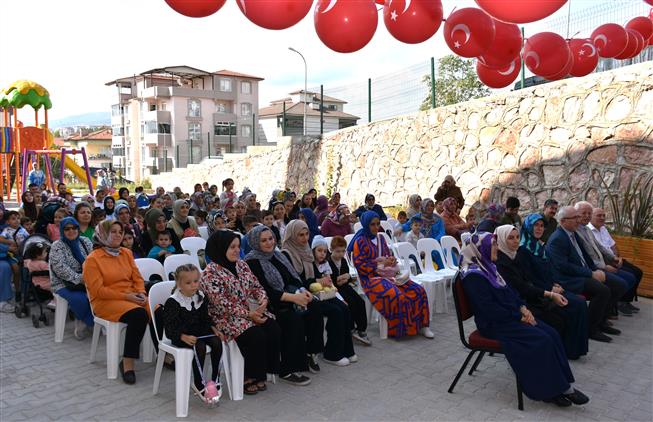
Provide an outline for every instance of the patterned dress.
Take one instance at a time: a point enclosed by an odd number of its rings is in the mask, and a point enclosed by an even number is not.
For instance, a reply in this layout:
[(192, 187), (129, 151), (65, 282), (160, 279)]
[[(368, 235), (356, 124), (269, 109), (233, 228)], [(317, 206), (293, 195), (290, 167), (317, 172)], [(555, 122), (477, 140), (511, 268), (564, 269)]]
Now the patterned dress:
[[(371, 239), (363, 236), (356, 240), (353, 249), (353, 256), (354, 264), (358, 272), (361, 285), (371, 303), (388, 322), (388, 336), (398, 338), (409, 335), (416, 335), (421, 328), (429, 326), (430, 319), (427, 295), (423, 287), (410, 280), (399, 287), (390, 279), (382, 278), (376, 274), (376, 259), (379, 255), (378, 247), (372, 243)], [(384, 239), (380, 237), (381, 245), (382, 256), (391, 256)]]

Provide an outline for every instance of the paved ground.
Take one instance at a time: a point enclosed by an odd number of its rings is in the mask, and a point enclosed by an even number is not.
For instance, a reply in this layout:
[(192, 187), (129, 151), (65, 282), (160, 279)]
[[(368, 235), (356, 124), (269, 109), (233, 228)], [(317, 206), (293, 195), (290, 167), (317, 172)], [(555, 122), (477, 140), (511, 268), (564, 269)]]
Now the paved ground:
[[(190, 420), (448, 420), (590, 420), (651, 421), (653, 417), (652, 401), (653, 365), (653, 301), (644, 299), (639, 302), (642, 312), (634, 318), (621, 317), (616, 326), (624, 331), (612, 344), (591, 343), (589, 356), (572, 364), (578, 386), (592, 398), (588, 406), (563, 409), (525, 399), (525, 412), (517, 411), (514, 379), (504, 357), (486, 357), (474, 377), (464, 375), (453, 394), (448, 394), (446, 390), (466, 354), (459, 341), (454, 314), (436, 314), (433, 323), (436, 339), (415, 338), (399, 341), (379, 339), (375, 324), (370, 330), (374, 343), (373, 347), (356, 347), (361, 361), (345, 369), (324, 365), (309, 387), (296, 387), (281, 383), (269, 387), (268, 391), (238, 402), (223, 400), (218, 408), (208, 409), (191, 396), (189, 415)], [(161, 390), (157, 396), (152, 395), (154, 364), (137, 364), (137, 385), (128, 386), (117, 380), (107, 380), (104, 360), (89, 365), (90, 338), (80, 342), (72, 337), (72, 322), (68, 323), (64, 344), (53, 343), (53, 327), (33, 328), (30, 319), (18, 319), (10, 314), (1, 314), (0, 322), (0, 420), (175, 420), (174, 373), (164, 369)], [(105, 356), (102, 343), (98, 356)]]

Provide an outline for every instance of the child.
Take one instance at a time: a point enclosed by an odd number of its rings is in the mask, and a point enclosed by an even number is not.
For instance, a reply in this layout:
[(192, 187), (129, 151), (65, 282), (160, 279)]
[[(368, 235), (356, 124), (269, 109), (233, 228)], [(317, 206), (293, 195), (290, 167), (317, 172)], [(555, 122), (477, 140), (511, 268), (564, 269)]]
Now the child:
[[(48, 246), (40, 242), (39, 242), (30, 246), (29, 246), (24, 255), (24, 265), (30, 272), (33, 285), (46, 292), (51, 292), (51, 283), (49, 273), (49, 265), (47, 261), (48, 253)], [(46, 307), (52, 309), (56, 308), (54, 300), (50, 300)], [(52, 298), (51, 293), (48, 297)]]
[(402, 210), (403, 211), (399, 211), (397, 215), (397, 219), (399, 222), (402, 225), (406, 223), (408, 219), (407, 214), (406, 212)]
[(363, 300), (350, 283), (352, 281), (350, 276), (348, 263), (344, 257), (347, 244), (346, 240), (340, 236), (334, 236), (331, 242), (331, 254), (328, 260), (331, 270), (331, 276), (333, 284), (337, 287), (338, 291), (348, 305), (352, 318), (352, 337), (363, 344), (369, 346), (372, 344), (366, 333), (367, 323), (367, 317), (365, 304)]
[(222, 184), (223, 191), (220, 195), (220, 207), (226, 210), (227, 207), (234, 206), (236, 202), (236, 196), (233, 190), (234, 186), (234, 182), (232, 178), (228, 178), (224, 180), (223, 179)]
[(91, 223), (93, 227), (97, 226), (97, 224), (101, 221), (105, 219), (106, 215), (105, 211), (101, 208), (95, 208), (93, 211), (93, 216), (92, 223)]
[(262, 213), (262, 223), (266, 226), (271, 229), (271, 230), (275, 236), (277, 245), (281, 244), (281, 237), (279, 229), (274, 224), (274, 216), (272, 212), (268, 210), (264, 210)]
[(144, 226), (145, 228), (144, 221), (144, 217), (146, 213), (146, 211), (148, 210), (139, 208), (137, 212), (133, 217), (135, 222), (134, 224), (138, 226), (142, 233), (144, 230)]
[(226, 228), (230, 230), (237, 230), (237, 214), (236, 209), (232, 206), (227, 206), (224, 210), (225, 215), (226, 219), (225, 224), (226, 222)]
[(20, 222), (21, 225), (27, 232), (30, 235), (34, 234), (34, 224), (33, 220), (29, 217), (21, 217)]
[(132, 251), (133, 257), (134, 259), (143, 258), (144, 254), (139, 244), (135, 242), (134, 235), (133, 231), (129, 228), (125, 226), (124, 231), (123, 239), (121, 245), (122, 246)]
[(59, 225), (61, 221), (69, 215), (67, 208), (61, 207), (55, 211), (54, 216), (54, 222), (47, 225), (47, 234), (50, 240), (53, 242), (60, 239), (60, 232)]
[(155, 240), (155, 244), (149, 252), (147, 257), (151, 258), (156, 259), (163, 263), (166, 257), (175, 253), (175, 249), (171, 242), (171, 237), (169, 232), (165, 231), (157, 232), (157, 236)]
[[(194, 391), (204, 402), (208, 402), (202, 373), (207, 344), (211, 349), (210, 355), (212, 370), (212, 377), (209, 381), (215, 380), (218, 394), (210, 403), (216, 403), (221, 394), (220, 387), (218, 380), (222, 350), (222, 343), (220, 334), (214, 326), (208, 312), (208, 300), (199, 289), (199, 281), (200, 273), (193, 264), (185, 264), (177, 268), (175, 272), (176, 287), (172, 290), (172, 296), (164, 303), (163, 316), (165, 334), (171, 341), (174, 346), (184, 348), (193, 348), (201, 366), (199, 366), (194, 358), (192, 366), (194, 380), (191, 385)], [(203, 338), (198, 337), (214, 335), (214, 336)]]
[(226, 228), (226, 222), (223, 210), (213, 211), (212, 215), (207, 216), (207, 224), (210, 237), (215, 231), (222, 230)]
[(411, 230), (405, 235), (405, 241), (411, 243), (417, 250), (417, 244), (419, 239), (423, 239), (424, 235), (421, 231), (421, 225), (422, 221), (420, 217), (415, 216), (411, 218), (410, 226)]
[[(323, 236), (318, 235), (313, 238), (311, 246), (313, 253), (317, 269), (323, 276), (327, 276), (331, 277), (332, 273), (332, 270), (327, 258), (328, 252), (327, 242)], [(329, 287), (334, 284), (328, 283)]]
[(20, 296), (20, 269), (18, 265), (20, 260), (19, 249), (23, 242), (29, 235), (25, 229), (20, 226), (20, 214), (16, 211), (7, 211), (4, 215), (7, 226), (2, 231), (0, 234), (0, 242), (8, 247), (8, 252), (6, 258), (9, 262), (11, 266), (13, 274), (13, 279), (16, 297), (17, 302)]
[(206, 218), (208, 214), (206, 211), (201, 210), (197, 210), (195, 213), (194, 217), (198, 227), (206, 227)]

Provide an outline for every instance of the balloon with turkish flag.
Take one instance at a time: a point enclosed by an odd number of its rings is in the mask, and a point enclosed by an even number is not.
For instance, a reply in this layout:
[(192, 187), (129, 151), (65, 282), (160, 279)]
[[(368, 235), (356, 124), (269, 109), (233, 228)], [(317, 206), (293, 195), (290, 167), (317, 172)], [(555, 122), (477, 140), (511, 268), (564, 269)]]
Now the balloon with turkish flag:
[(486, 13), (480, 9), (474, 8), (464, 8), (456, 10), (447, 19), (444, 26), (444, 37), (445, 41), (451, 50), (457, 55), (468, 58), (477, 57), (485, 53), (493, 44), (495, 36), (495, 31), (494, 20)]
[(304, 18), (310, 10), (313, 0), (277, 0), (273, 1), (267, 0), (237, 0), (237, 4), (241, 11), (250, 21), (259, 26), (268, 29), (279, 30), (288, 28), (296, 24)]
[(626, 29), (628, 39), (627, 41), (626, 48), (618, 55), (613, 58), (619, 60), (623, 60), (631, 58), (637, 55), (638, 51), (642, 51), (639, 48), (640, 42), (637, 35), (641, 35), (637, 31), (630, 29)]
[(210, 16), (215, 13), (225, 4), (226, 0), (165, 0), (166, 3), (174, 10), (179, 13), (188, 17), (198, 18)]
[(642, 52), (644, 48), (646, 48), (648, 43), (640, 33), (636, 31), (632, 30), (633, 35), (637, 38), (638, 44), (638, 46), (634, 53), (629, 57), (627, 58), (633, 58), (637, 56)]
[(520, 57), (517, 57), (504, 68), (494, 69), (487, 66), (477, 60), (476, 67), (477, 75), (480, 81), (488, 87), (497, 89), (506, 87), (513, 83), (520, 73), (521, 67), (521, 62)]
[(534, 74), (540, 76), (545, 77), (557, 74), (563, 70), (568, 64), (570, 54), (569, 47), (565, 39), (556, 33), (548, 32), (541, 32), (532, 36), (527, 39), (522, 53), (526, 67)]
[(513, 23), (528, 23), (540, 20), (552, 14), (562, 7), (568, 0), (475, 0), (478, 5), (489, 14), (495, 18), (504, 22)]
[(572, 57), (573, 63), (571, 68), (568, 73), (573, 76), (578, 77), (585, 76), (593, 72), (598, 64), (599, 58), (597, 50), (591, 39), (570, 39), (568, 42)]
[(319, 0), (314, 10), (314, 24), (318, 36), (325, 45), (336, 52), (349, 53), (359, 50), (369, 43), (377, 29), (378, 17), (375, 0)]
[(653, 5), (653, 0), (644, 0), (645, 2), (651, 5)]
[(477, 59), (486, 66), (492, 68), (504, 68), (511, 63), (514, 58), (518, 57), (521, 51), (523, 42), (520, 28), (516, 24), (506, 23), (494, 19), (495, 29), (495, 36), (492, 48), (487, 51)]
[(613, 58), (622, 53), (626, 48), (628, 41), (628, 36), (625, 29), (620, 25), (612, 23), (608, 23), (600, 26), (593, 31), (590, 37), (597, 48), (600, 57), (607, 58)]
[(420, 43), (425, 41), (432, 37), (437, 31), (442, 23), (443, 11), (441, 0), (388, 0), (385, 4), (383, 12), (385, 26), (394, 38), (402, 42), (412, 44)]
[(572, 68), (574, 63), (571, 51), (570, 49), (568, 55), (568, 60), (565, 66), (558, 72), (552, 75), (544, 76), (544, 78), (550, 81), (554, 81), (562, 79), (570, 75), (570, 72)]
[(632, 29), (640, 33), (647, 42), (653, 34), (653, 21), (649, 18), (643, 16), (639, 16), (632, 19), (626, 24), (625, 29)]

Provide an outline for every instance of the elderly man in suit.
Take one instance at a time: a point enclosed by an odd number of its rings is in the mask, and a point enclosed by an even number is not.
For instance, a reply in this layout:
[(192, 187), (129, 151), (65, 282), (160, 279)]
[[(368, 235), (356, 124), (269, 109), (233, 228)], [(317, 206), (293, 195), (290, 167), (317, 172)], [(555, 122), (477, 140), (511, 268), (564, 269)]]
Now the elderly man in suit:
[(582, 241), (576, 232), (580, 219), (580, 213), (573, 207), (567, 206), (560, 209), (557, 216), (559, 226), (547, 242), (546, 251), (552, 264), (555, 280), (566, 290), (579, 294), (585, 295), (590, 301), (588, 317), (589, 333), (589, 338), (596, 341), (609, 342), (613, 339), (604, 333), (619, 335), (620, 331), (610, 326), (607, 320), (612, 295), (622, 296), (625, 290), (625, 286), (618, 282), (607, 280), (605, 272), (597, 268), (591, 258), (582, 246)]

